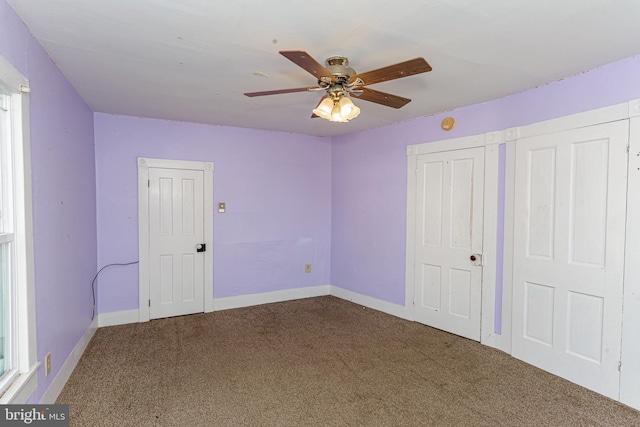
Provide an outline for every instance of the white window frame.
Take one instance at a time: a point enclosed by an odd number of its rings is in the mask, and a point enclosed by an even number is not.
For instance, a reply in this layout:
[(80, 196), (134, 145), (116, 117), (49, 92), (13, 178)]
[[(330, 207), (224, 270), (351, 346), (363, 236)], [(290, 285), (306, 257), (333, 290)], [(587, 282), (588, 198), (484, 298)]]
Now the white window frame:
[(40, 364), (37, 360), (36, 342), (34, 266), (31, 178), (29, 103), (29, 88), (27, 79), (0, 55), (0, 85), (6, 95), (10, 96), (11, 144), (10, 148), (12, 165), (14, 245), (13, 258), (13, 277), (15, 281), (13, 300), (12, 325), (13, 341), (15, 345), (14, 372), (0, 384), (0, 404), (26, 403), (37, 386), (37, 370)]

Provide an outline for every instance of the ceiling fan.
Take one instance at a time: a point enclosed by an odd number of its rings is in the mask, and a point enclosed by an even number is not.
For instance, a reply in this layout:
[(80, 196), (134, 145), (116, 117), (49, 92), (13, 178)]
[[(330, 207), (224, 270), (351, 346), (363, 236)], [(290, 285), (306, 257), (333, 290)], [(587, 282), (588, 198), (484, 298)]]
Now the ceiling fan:
[(312, 117), (321, 117), (331, 121), (346, 122), (358, 116), (360, 109), (351, 102), (350, 96), (394, 108), (400, 108), (409, 103), (410, 99), (387, 93), (374, 90), (364, 86), (431, 71), (431, 67), (424, 58), (417, 58), (363, 73), (358, 73), (352, 68), (348, 66), (348, 58), (341, 56), (333, 56), (326, 59), (326, 66), (322, 65), (304, 51), (293, 50), (278, 52), (317, 78), (317, 86), (304, 87), (245, 93), (246, 96), (251, 97), (309, 91), (325, 91), (326, 93), (313, 111)]

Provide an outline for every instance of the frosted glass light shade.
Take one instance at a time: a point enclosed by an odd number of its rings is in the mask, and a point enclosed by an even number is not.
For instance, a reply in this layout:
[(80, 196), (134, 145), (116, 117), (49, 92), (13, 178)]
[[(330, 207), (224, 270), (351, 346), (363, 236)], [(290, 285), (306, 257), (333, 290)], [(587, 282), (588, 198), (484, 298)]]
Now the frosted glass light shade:
[(313, 113), (322, 118), (329, 120), (331, 120), (331, 116), (334, 105), (334, 101), (331, 98), (327, 97), (322, 99), (318, 105), (314, 110), (313, 108)]
[(352, 102), (350, 98), (345, 96), (340, 99), (339, 102), (340, 109), (342, 118), (346, 121), (350, 120), (358, 116), (361, 110)]

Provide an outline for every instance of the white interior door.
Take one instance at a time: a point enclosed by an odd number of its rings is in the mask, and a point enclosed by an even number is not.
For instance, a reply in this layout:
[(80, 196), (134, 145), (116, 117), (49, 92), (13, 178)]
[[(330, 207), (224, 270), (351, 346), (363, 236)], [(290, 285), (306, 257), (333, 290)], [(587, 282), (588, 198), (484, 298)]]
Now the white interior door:
[(474, 340), (480, 341), (481, 307), (483, 218), (484, 147), (472, 148), (425, 154), (417, 156), (416, 231), (414, 273), (414, 320)]
[(199, 170), (168, 169), (162, 168), (149, 168), (149, 217), (150, 319), (189, 314), (204, 311), (204, 252), (197, 252), (197, 246), (205, 241), (204, 234), (204, 172)]
[(512, 352), (513, 356), (610, 397), (617, 398), (619, 390), (619, 363), (621, 332), (627, 159), (628, 121), (615, 122), (518, 140), (516, 146), (514, 228), (513, 307)]

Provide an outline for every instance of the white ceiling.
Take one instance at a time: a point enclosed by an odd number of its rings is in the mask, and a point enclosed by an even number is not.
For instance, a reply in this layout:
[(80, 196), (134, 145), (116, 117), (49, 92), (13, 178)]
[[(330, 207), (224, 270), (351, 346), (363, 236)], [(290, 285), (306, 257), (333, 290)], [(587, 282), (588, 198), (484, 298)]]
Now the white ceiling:
[[(640, 0), (360, 0), (315, 3), (297, 0), (8, 0), (74, 87), (93, 110), (99, 112), (329, 136), (365, 130), (508, 95), (640, 53), (638, 26), (640, 19)], [(281, 50), (305, 50), (322, 64), (328, 56), (342, 54), (359, 73), (422, 56), (432, 65), (432, 72), (370, 86), (374, 89), (413, 99), (399, 110), (356, 99), (362, 114), (349, 123), (334, 123), (309, 116), (322, 95), (318, 92), (303, 92), (251, 98), (242, 95), (248, 92), (316, 85), (316, 78), (277, 53)]]

